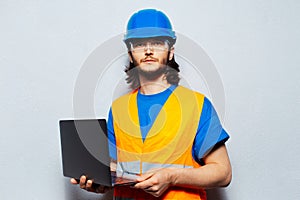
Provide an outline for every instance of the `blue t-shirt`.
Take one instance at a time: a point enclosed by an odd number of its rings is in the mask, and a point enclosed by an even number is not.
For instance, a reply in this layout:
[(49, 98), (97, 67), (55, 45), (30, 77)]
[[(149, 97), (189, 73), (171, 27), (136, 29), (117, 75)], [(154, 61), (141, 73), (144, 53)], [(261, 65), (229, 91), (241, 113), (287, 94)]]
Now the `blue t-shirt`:
[[(208, 154), (213, 147), (218, 144), (223, 143), (229, 139), (229, 136), (225, 130), (223, 129), (217, 114), (210, 101), (205, 97), (204, 100), (201, 115), (193, 145), (193, 149), (192, 154), (194, 159), (200, 164), (204, 164), (202, 160), (204, 156)], [(170, 95), (177, 86), (172, 84), (170, 87), (162, 92), (156, 94), (150, 95), (142, 95), (138, 90), (137, 99), (138, 111), (141, 133), (141, 137), (144, 141), (159, 112)], [(113, 125), (113, 118), (111, 109), (110, 108), (108, 119), (108, 129), (109, 149), (111, 157), (116, 160), (117, 157), (116, 148), (115, 149), (116, 143)]]

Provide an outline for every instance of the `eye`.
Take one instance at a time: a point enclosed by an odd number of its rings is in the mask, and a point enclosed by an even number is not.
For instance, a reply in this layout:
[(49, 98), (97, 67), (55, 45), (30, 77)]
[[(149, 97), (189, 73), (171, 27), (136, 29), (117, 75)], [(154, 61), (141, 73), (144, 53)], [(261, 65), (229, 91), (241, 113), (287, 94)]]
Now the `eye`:
[(145, 43), (136, 43), (132, 45), (134, 46), (132, 47), (137, 48), (142, 48), (146, 46)]
[(151, 42), (151, 45), (154, 46), (163, 46), (164, 44), (164, 42), (160, 41), (155, 41)]

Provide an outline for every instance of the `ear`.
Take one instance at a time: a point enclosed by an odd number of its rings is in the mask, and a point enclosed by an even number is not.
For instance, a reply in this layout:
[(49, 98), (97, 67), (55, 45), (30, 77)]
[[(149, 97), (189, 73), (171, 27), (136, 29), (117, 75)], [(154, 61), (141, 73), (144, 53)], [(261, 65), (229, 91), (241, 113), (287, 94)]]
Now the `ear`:
[(132, 53), (131, 55), (130, 51), (128, 51), (128, 56), (131, 63), (133, 63), (133, 62)]
[(172, 59), (174, 55), (174, 46), (172, 46), (169, 51), (169, 59), (168, 57), (169, 61), (172, 60)]

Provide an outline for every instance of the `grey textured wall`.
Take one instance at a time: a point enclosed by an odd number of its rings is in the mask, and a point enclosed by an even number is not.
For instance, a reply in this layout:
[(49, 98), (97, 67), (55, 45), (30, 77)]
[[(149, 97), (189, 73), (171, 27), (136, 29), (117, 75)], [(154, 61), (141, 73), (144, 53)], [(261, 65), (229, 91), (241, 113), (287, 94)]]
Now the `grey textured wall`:
[[(229, 188), (209, 191), (209, 196), (216, 200), (285, 199), (299, 199), (300, 169), (299, 131), (300, 103), (300, 72), (299, 68), (300, 36), (300, 4), (298, 0), (274, 1), (249, 0), (245, 1), (222, 1), (218, 0), (208, 1), (199, 0), (171, 1), (152, 0), (70, 1), (16, 1), (0, 0), (0, 119), (1, 123), (0, 144), (0, 198), (12, 200), (19, 199), (111, 199), (111, 194), (101, 196), (88, 193), (70, 185), (68, 179), (62, 176), (58, 123), (59, 119), (73, 117), (73, 93), (77, 77), (84, 62), (91, 53), (105, 41), (124, 32), (126, 22), (130, 14), (137, 9), (148, 7), (154, 7), (165, 11), (171, 18), (176, 31), (188, 37), (203, 48), (214, 63), (221, 77), (226, 97), (224, 125), (231, 136), (228, 146), (233, 168), (233, 180)], [(95, 105), (96, 115), (105, 117), (113, 94), (109, 93), (100, 104)], [(217, 105), (218, 111), (223, 108)]]

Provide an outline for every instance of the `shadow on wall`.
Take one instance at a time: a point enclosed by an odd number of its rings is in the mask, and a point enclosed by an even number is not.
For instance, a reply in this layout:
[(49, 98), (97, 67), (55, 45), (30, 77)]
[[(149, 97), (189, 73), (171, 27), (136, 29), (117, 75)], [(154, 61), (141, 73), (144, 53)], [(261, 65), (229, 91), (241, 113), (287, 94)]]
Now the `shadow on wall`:
[(207, 192), (207, 199), (210, 200), (227, 200), (226, 194), (224, 190), (224, 189), (217, 188), (215, 189), (208, 189)]

